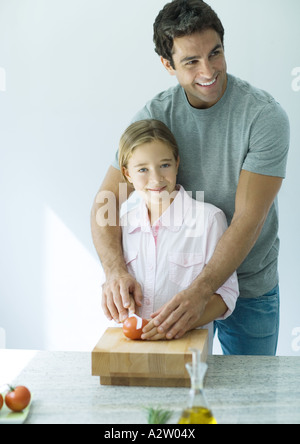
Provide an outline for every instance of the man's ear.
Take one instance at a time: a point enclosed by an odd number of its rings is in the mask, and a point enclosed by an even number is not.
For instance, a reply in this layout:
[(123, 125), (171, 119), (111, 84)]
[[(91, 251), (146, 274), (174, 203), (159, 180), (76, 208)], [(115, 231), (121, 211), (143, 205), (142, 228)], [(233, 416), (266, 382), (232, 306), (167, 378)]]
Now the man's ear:
[(174, 76), (176, 75), (176, 71), (172, 66), (170, 61), (166, 59), (161, 56), (160, 58), (162, 63), (165, 68), (169, 73), (170, 75)]

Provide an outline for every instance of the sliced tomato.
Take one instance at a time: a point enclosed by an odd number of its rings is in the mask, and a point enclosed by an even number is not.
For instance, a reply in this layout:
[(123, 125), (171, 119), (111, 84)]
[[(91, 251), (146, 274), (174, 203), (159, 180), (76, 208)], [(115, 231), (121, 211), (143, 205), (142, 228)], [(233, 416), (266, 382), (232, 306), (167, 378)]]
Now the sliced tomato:
[(138, 319), (134, 316), (127, 318), (123, 324), (123, 331), (124, 335), (130, 339), (135, 340), (141, 339), (142, 331), (144, 327), (144, 326), (148, 324), (148, 320), (142, 319), (142, 326), (139, 328), (137, 328)]

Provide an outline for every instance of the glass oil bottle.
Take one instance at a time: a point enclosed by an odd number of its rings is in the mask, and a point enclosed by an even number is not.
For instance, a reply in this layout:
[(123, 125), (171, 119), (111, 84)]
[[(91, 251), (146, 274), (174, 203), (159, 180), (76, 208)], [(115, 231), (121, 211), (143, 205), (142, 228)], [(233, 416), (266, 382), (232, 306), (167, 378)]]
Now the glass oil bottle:
[(178, 424), (218, 424), (211, 411), (206, 400), (203, 389), (203, 382), (208, 367), (206, 363), (202, 363), (200, 360), (201, 355), (199, 350), (195, 349), (191, 349), (193, 353), (193, 362), (185, 365), (191, 379), (191, 386), (187, 408), (183, 411), (179, 420)]

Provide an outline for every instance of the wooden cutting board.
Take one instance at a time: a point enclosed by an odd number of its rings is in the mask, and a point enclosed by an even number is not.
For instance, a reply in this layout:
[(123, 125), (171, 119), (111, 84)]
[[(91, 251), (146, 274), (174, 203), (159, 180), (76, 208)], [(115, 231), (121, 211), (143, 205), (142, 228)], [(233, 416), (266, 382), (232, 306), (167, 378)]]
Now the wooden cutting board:
[(105, 385), (148, 386), (175, 387), (190, 387), (190, 379), (184, 364), (192, 361), (192, 353), (189, 348), (198, 348), (201, 352), (201, 360), (206, 362), (208, 351), (208, 331), (200, 329), (186, 333), (183, 338), (176, 340), (150, 341), (133, 341), (125, 337), (121, 328), (108, 328), (95, 347), (92, 353), (92, 375), (96, 376), (100, 376), (100, 384)]

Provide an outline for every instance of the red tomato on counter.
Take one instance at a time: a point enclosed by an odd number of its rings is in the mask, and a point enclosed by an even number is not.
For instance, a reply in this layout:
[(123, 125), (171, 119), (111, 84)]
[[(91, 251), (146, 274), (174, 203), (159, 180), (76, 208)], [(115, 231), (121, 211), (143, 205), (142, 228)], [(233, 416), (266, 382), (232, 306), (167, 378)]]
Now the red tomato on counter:
[(142, 327), (138, 329), (137, 328), (137, 320), (135, 316), (127, 318), (123, 324), (123, 331), (124, 335), (130, 339), (135, 340), (141, 339), (142, 331), (144, 327), (144, 326), (148, 324), (148, 320), (142, 319)]
[(29, 390), (25, 387), (23, 386), (19, 386), (15, 388), (11, 387), (9, 392), (6, 394), (5, 398), (5, 402), (8, 408), (13, 411), (16, 412), (20, 412), (26, 408), (29, 404), (31, 399), (31, 395)]
[(2, 395), (0, 393), (0, 410), (1, 410), (3, 406), (3, 401), (4, 403)]

